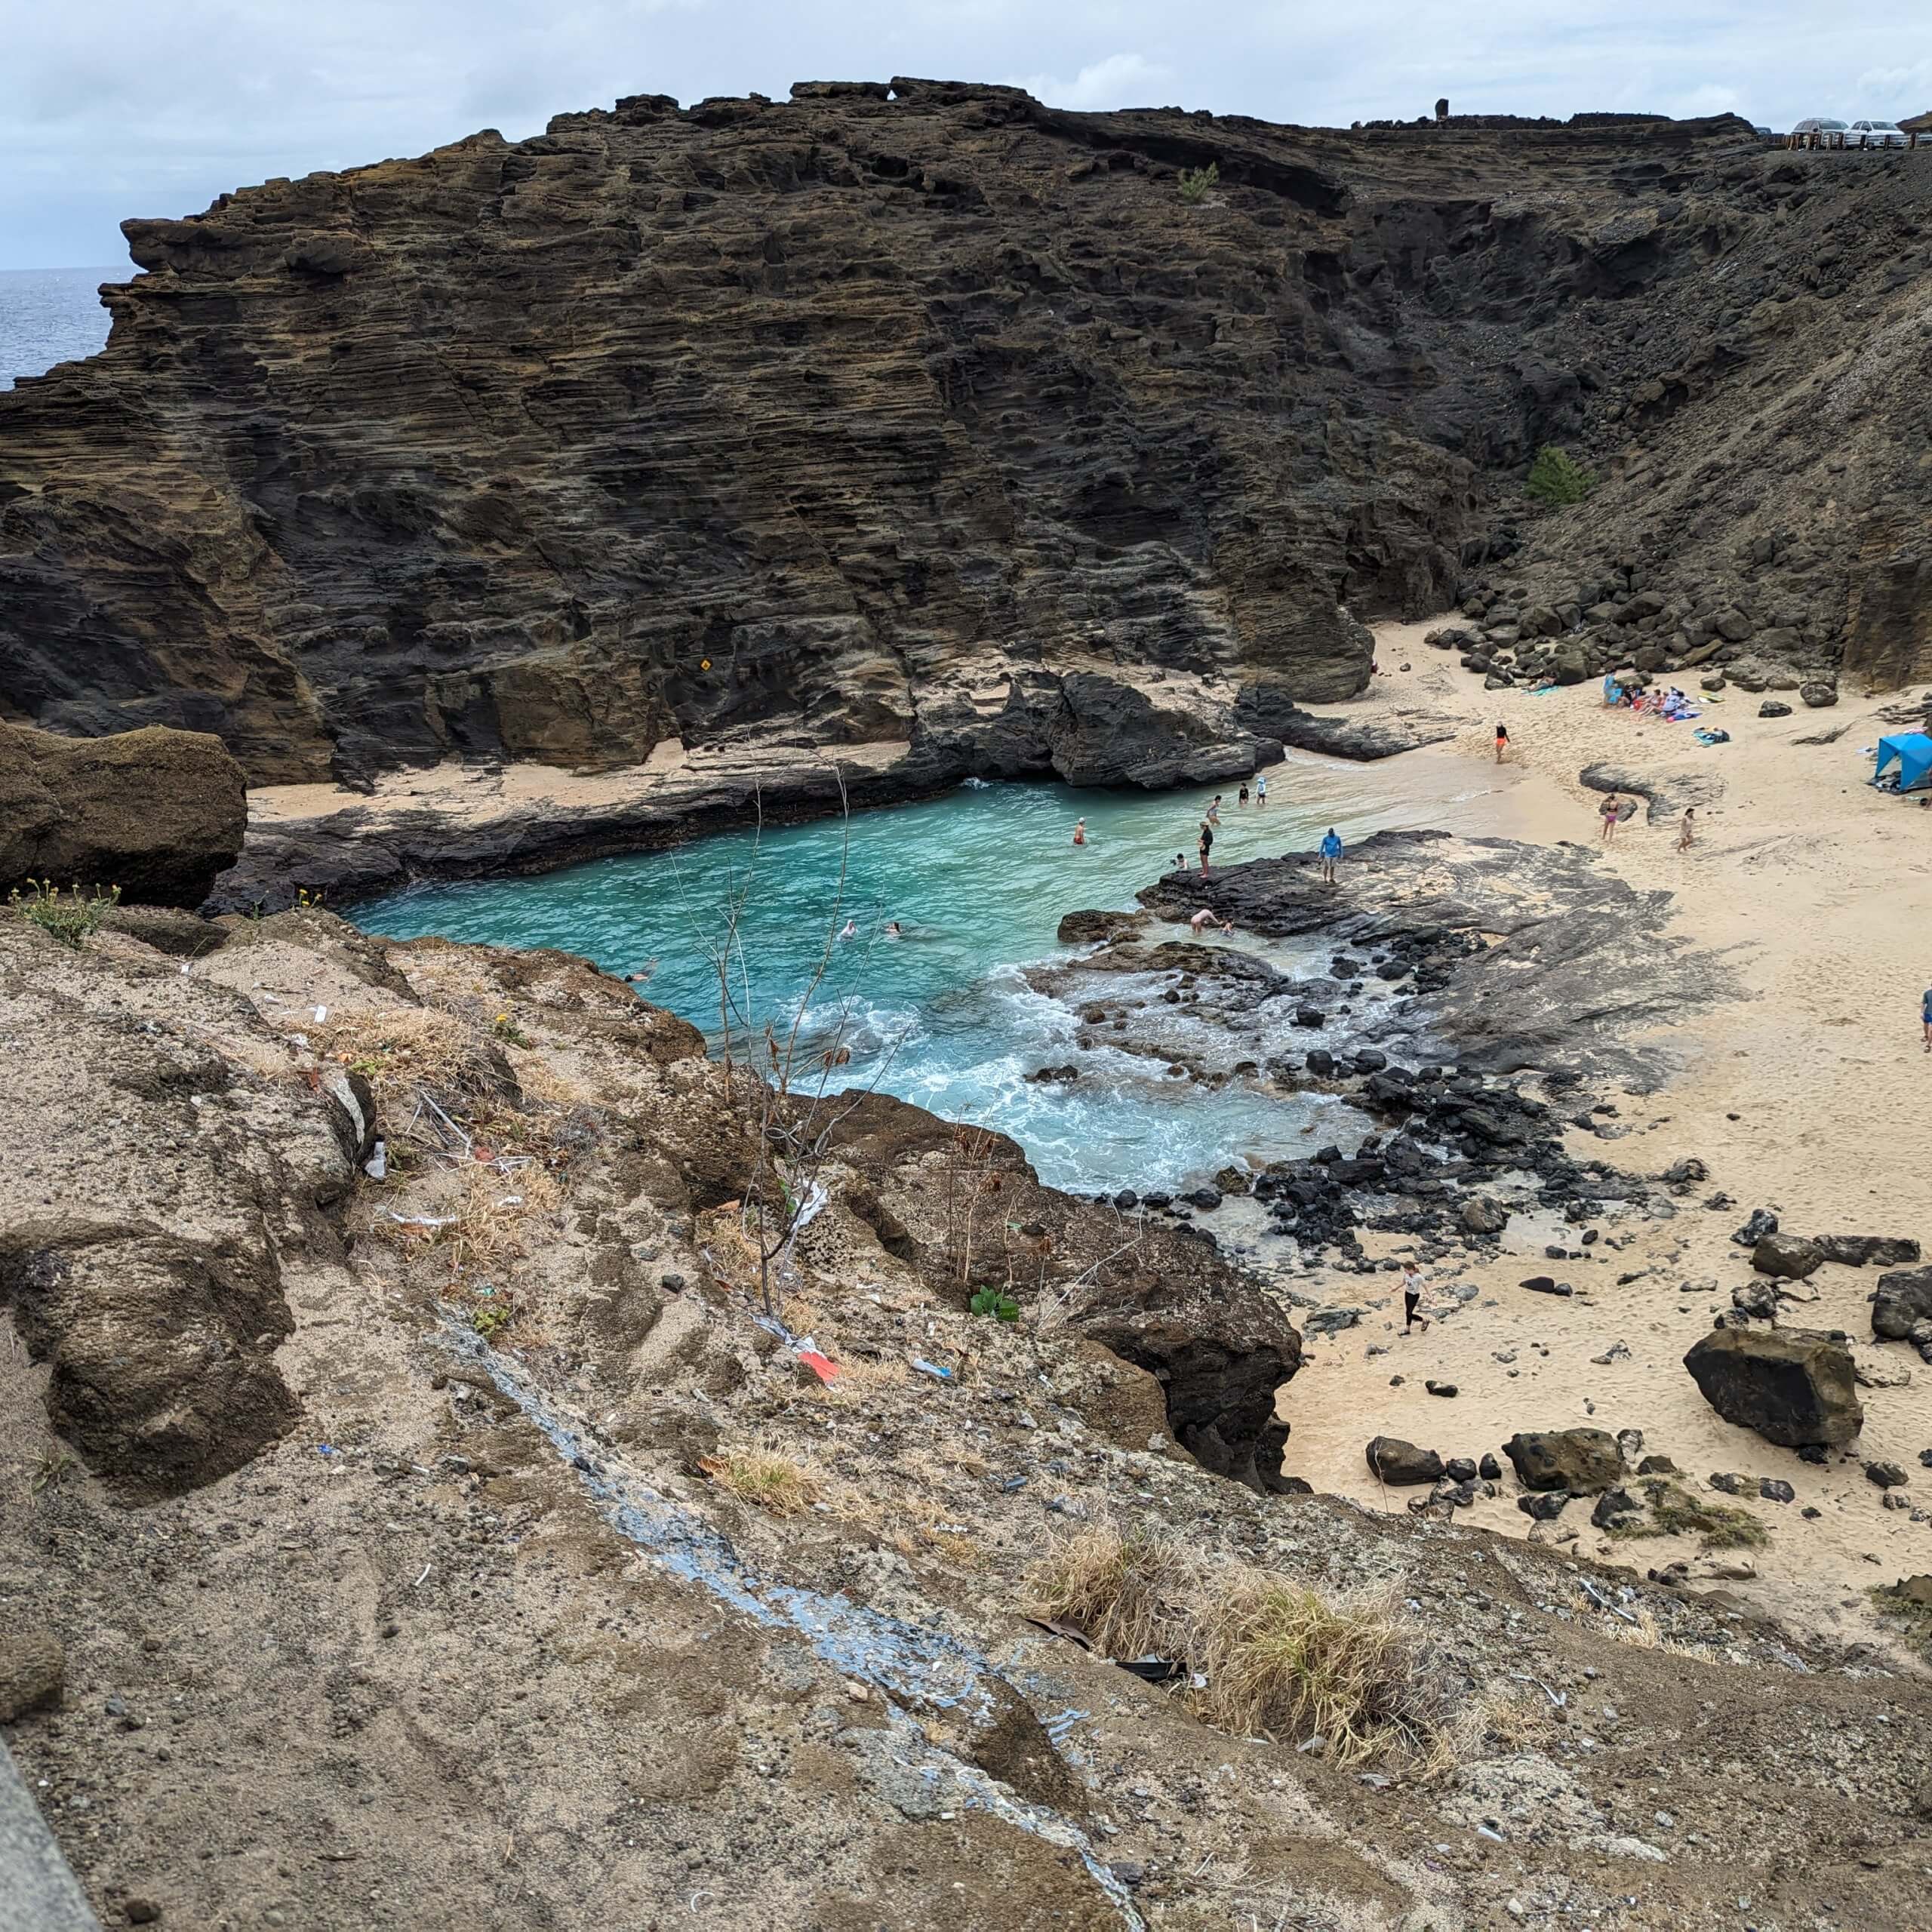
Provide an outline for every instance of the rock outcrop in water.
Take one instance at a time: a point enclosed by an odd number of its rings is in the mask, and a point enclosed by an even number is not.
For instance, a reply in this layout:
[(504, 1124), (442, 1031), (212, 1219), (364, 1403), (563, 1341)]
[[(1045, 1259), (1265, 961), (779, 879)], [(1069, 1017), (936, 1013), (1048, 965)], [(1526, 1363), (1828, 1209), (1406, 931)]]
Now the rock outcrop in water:
[[(1737, 121), (1478, 124), (1327, 133), (1171, 110), (1071, 115), (1007, 88), (901, 82), (799, 87), (792, 101), (629, 100), (515, 145), (484, 133), (422, 157), (244, 190), (194, 218), (126, 224), (142, 277), (106, 291), (115, 324), (107, 351), (0, 396), (0, 710), (86, 735), (151, 721), (219, 731), (257, 783), (366, 777), (450, 755), (602, 767), (641, 762), (658, 746), (903, 745), (902, 789), (982, 770), (1146, 783), (1226, 775), (1263, 757), (1294, 700), (1341, 697), (1364, 681), (1369, 640), (1349, 612), (1425, 614), (1462, 592), (1472, 565), (1509, 547), (1491, 510), (1537, 444), (1592, 420), (1598, 345), (1661, 328), (1740, 232), (1763, 233), (1791, 198), (1763, 187), (1770, 166)], [(1220, 186), (1204, 203), (1181, 197), (1179, 171), (1215, 163)]]

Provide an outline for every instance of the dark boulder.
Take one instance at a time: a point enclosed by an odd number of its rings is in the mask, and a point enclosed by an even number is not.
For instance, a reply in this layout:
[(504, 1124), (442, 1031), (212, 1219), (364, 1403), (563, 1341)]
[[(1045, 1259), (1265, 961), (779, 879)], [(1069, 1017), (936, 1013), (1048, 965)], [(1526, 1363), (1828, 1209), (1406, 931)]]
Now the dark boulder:
[(1592, 1526), (1601, 1529), (1615, 1528), (1637, 1521), (1641, 1515), (1642, 1506), (1620, 1487), (1604, 1491), (1592, 1512)]
[(1575, 1494), (1595, 1494), (1621, 1482), (1627, 1472), (1615, 1438), (1601, 1429), (1581, 1428), (1561, 1431), (1518, 1432), (1503, 1445), (1523, 1487), (1533, 1491), (1564, 1490)]
[(1536, 1521), (1554, 1521), (1571, 1499), (1567, 1491), (1556, 1489), (1520, 1495), (1517, 1500), (1518, 1509)]
[(1888, 1272), (1879, 1276), (1873, 1299), (1872, 1321), (1874, 1335), (1881, 1339), (1907, 1339), (1917, 1322), (1932, 1318), (1932, 1265)]
[(1792, 715), (1792, 706), (1780, 700), (1767, 699), (1761, 704), (1758, 715), (1761, 718), (1775, 718)]
[(1758, 1272), (1783, 1279), (1798, 1280), (1809, 1276), (1822, 1264), (1824, 1255), (1817, 1243), (1801, 1237), (1783, 1233), (1768, 1234), (1756, 1244), (1752, 1253), (1752, 1266)]
[(1921, 1257), (1919, 1241), (1903, 1237), (1884, 1237), (1867, 1235), (1826, 1235), (1814, 1238), (1825, 1260), (1842, 1265), (1858, 1267), (1872, 1265), (1894, 1268), (1918, 1263)]
[(1445, 1467), (1439, 1454), (1433, 1450), (1424, 1450), (1404, 1440), (1379, 1435), (1367, 1443), (1365, 1453), (1368, 1466), (1381, 1481), (1392, 1485), (1417, 1485), (1435, 1482), (1443, 1476)]
[(1727, 1422), (1753, 1429), (1767, 1440), (1788, 1447), (1814, 1444), (1843, 1446), (1863, 1427), (1863, 1410), (1857, 1396), (1851, 1355), (1842, 1343), (1811, 1331), (1724, 1327), (1706, 1335), (1687, 1352), (1684, 1362), (1708, 1401)]
[(1733, 1233), (1730, 1238), (1734, 1244), (1754, 1249), (1764, 1238), (1779, 1232), (1779, 1222), (1777, 1216), (1764, 1209), (1754, 1210), (1743, 1225)]

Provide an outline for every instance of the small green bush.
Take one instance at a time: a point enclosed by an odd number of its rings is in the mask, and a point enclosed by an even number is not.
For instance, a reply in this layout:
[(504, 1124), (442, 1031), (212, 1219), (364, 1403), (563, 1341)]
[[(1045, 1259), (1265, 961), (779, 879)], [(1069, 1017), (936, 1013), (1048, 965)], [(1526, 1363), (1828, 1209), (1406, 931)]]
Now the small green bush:
[(1201, 205), (1206, 201), (1218, 183), (1218, 163), (1211, 162), (1204, 169), (1181, 169), (1179, 177), (1180, 192), (1183, 202), (1192, 206)]
[(1564, 450), (1548, 445), (1540, 451), (1532, 465), (1525, 486), (1525, 494), (1532, 501), (1547, 507), (1560, 507), (1582, 501), (1594, 491), (1598, 481), (1595, 474), (1577, 463)]
[(969, 1304), (972, 1314), (1010, 1323), (1017, 1321), (1020, 1309), (1015, 1299), (994, 1288), (983, 1288), (972, 1295)]
[(96, 931), (108, 911), (118, 903), (121, 889), (116, 884), (105, 890), (95, 885), (91, 897), (85, 895), (78, 882), (74, 883), (70, 896), (65, 896), (48, 880), (34, 881), (27, 881), (30, 891), (24, 895), (17, 888), (10, 892), (8, 903), (22, 915), (72, 949), (79, 949), (85, 939)]

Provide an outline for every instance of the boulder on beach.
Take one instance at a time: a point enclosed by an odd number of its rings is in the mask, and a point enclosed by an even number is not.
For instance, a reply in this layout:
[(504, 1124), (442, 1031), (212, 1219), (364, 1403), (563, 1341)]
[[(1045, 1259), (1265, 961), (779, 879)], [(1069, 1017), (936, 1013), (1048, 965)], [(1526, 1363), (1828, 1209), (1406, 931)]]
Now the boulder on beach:
[(1893, 1269), (1919, 1263), (1921, 1251), (1918, 1241), (1909, 1238), (1841, 1234), (1820, 1235), (1814, 1238), (1825, 1260), (1841, 1265), (1858, 1267), (1873, 1265)]
[(1881, 1339), (1906, 1340), (1917, 1322), (1932, 1318), (1932, 1265), (1885, 1273), (1879, 1277), (1873, 1298), (1872, 1322), (1874, 1335)]
[(1724, 1419), (1784, 1447), (1842, 1446), (1854, 1438), (1863, 1424), (1851, 1355), (1843, 1343), (1815, 1332), (1792, 1330), (1761, 1331), (1729, 1327), (1714, 1330), (1695, 1344), (1683, 1359), (1705, 1398)]
[(1623, 1481), (1627, 1472), (1617, 1440), (1606, 1432), (1590, 1427), (1558, 1431), (1518, 1432), (1503, 1445), (1523, 1487), (1535, 1491), (1563, 1490), (1574, 1494), (1596, 1494)]
[(1803, 1279), (1816, 1271), (1825, 1258), (1817, 1243), (1800, 1236), (1783, 1233), (1767, 1234), (1756, 1244), (1752, 1252), (1752, 1266), (1758, 1272), (1783, 1279)]
[(1367, 1443), (1365, 1454), (1369, 1467), (1380, 1481), (1392, 1485), (1417, 1485), (1435, 1482), (1444, 1474), (1444, 1465), (1438, 1451), (1423, 1449), (1404, 1440), (1379, 1435)]

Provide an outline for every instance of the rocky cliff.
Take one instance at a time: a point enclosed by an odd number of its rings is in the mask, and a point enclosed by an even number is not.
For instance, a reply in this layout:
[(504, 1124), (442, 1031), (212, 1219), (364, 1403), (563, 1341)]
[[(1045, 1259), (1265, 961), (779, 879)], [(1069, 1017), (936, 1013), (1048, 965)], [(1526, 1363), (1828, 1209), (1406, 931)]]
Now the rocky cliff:
[[(627, 100), (514, 145), (485, 132), (421, 158), (246, 189), (192, 219), (127, 223), (140, 277), (104, 291), (115, 321), (108, 349), (0, 397), (0, 712), (82, 735), (156, 721), (220, 732), (257, 783), (346, 778), (454, 754), (602, 766), (641, 761), (661, 743), (908, 743), (907, 776), (940, 782), (972, 768), (1165, 783), (1257, 757), (1291, 702), (1345, 697), (1367, 677), (1366, 614), (1429, 612), (1463, 592), (1470, 566), (1515, 543), (1494, 515), (1537, 445), (1596, 419), (1586, 341), (1642, 334), (1669, 285), (1711, 287), (1771, 160), (1737, 122), (1465, 124), (1327, 133), (1172, 110), (1069, 115), (1008, 88), (900, 82), (799, 86), (792, 101)], [(1149, 706), (1146, 681), (1185, 669), (1207, 692), (1180, 709)], [(1181, 171), (1216, 168), (1204, 200), (1183, 195)], [(1791, 196), (1770, 192), (1758, 226), (1783, 220)]]

